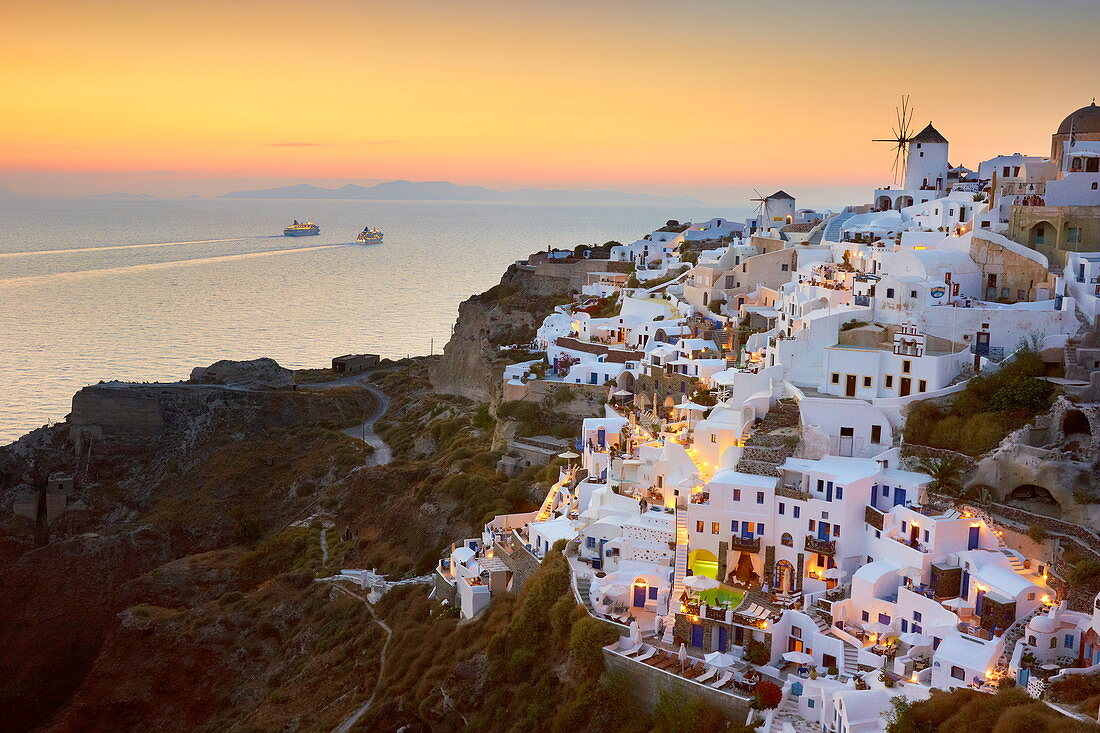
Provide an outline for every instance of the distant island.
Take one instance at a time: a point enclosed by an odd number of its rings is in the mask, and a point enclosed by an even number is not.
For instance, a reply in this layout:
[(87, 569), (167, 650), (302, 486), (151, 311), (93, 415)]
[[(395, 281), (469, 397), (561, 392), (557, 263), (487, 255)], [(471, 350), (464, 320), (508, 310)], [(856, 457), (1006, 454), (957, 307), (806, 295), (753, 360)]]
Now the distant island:
[(333, 189), (304, 184), (226, 193), (218, 198), (275, 199), (352, 199), (399, 200), (478, 201), (584, 203), (655, 203), (689, 205), (704, 205), (700, 200), (687, 196), (664, 196), (607, 190), (551, 190), (525, 189), (503, 191), (477, 186), (459, 185), (445, 181), (423, 182), (395, 180), (368, 187), (352, 184)]

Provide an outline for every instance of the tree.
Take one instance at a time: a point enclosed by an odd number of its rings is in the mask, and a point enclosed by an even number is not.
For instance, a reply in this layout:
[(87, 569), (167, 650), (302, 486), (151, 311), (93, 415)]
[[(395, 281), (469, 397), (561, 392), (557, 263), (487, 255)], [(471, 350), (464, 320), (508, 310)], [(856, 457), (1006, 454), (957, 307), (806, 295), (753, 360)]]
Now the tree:
[(774, 683), (767, 680), (762, 680), (756, 684), (753, 692), (754, 696), (754, 706), (763, 709), (772, 709), (778, 707), (782, 701), (783, 693), (781, 688)]
[(966, 468), (965, 462), (958, 456), (949, 455), (944, 457), (921, 457), (916, 463), (917, 470), (927, 474), (932, 478), (927, 488), (932, 492), (954, 496), (958, 495), (962, 489), (961, 480)]

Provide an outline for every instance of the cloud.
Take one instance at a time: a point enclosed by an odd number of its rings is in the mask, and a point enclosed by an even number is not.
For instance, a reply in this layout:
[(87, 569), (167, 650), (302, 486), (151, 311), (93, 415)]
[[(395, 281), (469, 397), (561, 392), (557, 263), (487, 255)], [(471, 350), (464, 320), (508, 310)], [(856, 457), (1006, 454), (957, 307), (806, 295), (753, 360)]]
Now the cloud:
[(266, 144), (266, 147), (320, 147), (325, 146), (324, 144), (311, 142), (279, 142), (275, 143), (270, 143)]

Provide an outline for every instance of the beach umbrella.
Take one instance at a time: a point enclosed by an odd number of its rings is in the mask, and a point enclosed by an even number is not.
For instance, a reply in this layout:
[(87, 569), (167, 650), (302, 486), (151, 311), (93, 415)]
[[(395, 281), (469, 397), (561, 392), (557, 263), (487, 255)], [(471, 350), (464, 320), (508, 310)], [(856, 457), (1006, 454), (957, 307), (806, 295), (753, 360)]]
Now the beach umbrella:
[(632, 396), (634, 394), (627, 390), (619, 390), (615, 392), (614, 391), (613, 396), (622, 397)]
[(623, 585), (613, 584), (600, 587), (600, 592), (606, 596), (612, 598), (622, 598), (628, 595), (629, 589)]
[(945, 607), (957, 610), (959, 609), (971, 607), (971, 603), (965, 598), (957, 597), (941, 602)]
[(580, 457), (579, 455), (574, 452), (570, 451), (564, 451), (566, 452), (558, 453), (557, 457), (569, 460)]
[(926, 635), (913, 632), (909, 632), (900, 635), (899, 640), (904, 643), (914, 647), (932, 645), (932, 639)]
[(629, 638), (632, 645), (637, 643), (641, 638), (641, 631), (637, 619), (631, 621), (629, 628)]
[(679, 647), (678, 654), (678, 659), (680, 663), (682, 668), (686, 663), (688, 656), (686, 644), (682, 642)]
[(693, 575), (685, 578), (683, 581), (684, 586), (694, 591), (699, 592), (714, 589), (719, 587), (720, 583), (716, 580), (707, 576), (701, 575)]
[(834, 579), (838, 580), (846, 577), (846, 573), (839, 568), (829, 568), (822, 573), (822, 577), (829, 579)]
[(813, 656), (804, 652), (792, 651), (783, 654), (782, 656), (785, 661), (797, 664), (808, 664), (813, 663), (814, 659)]
[(876, 622), (864, 623), (862, 629), (869, 633), (880, 635), (888, 634), (894, 632), (891, 627), (881, 623)]
[(653, 622), (654, 622), (653, 633), (656, 635), (660, 634), (662, 629), (661, 628), (663, 620), (662, 616), (655, 614)]
[(705, 661), (710, 665), (716, 667), (726, 667), (732, 665), (737, 661), (736, 658), (729, 654), (723, 652), (716, 651), (705, 654)]
[(704, 411), (710, 409), (709, 407), (697, 404), (689, 400), (679, 404), (675, 405), (675, 409)]

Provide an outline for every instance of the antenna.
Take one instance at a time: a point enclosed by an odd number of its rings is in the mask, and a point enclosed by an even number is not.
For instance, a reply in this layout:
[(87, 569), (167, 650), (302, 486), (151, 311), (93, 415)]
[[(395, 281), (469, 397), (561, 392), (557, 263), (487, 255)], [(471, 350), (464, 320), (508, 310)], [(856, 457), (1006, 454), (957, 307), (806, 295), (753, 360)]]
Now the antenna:
[(892, 138), (876, 139), (872, 142), (885, 142), (894, 144), (894, 160), (891, 169), (894, 174), (894, 181), (899, 184), (903, 180), (908, 158), (908, 145), (913, 139), (911, 125), (913, 110), (909, 105), (909, 95), (902, 95), (900, 106), (895, 108), (896, 120)]

